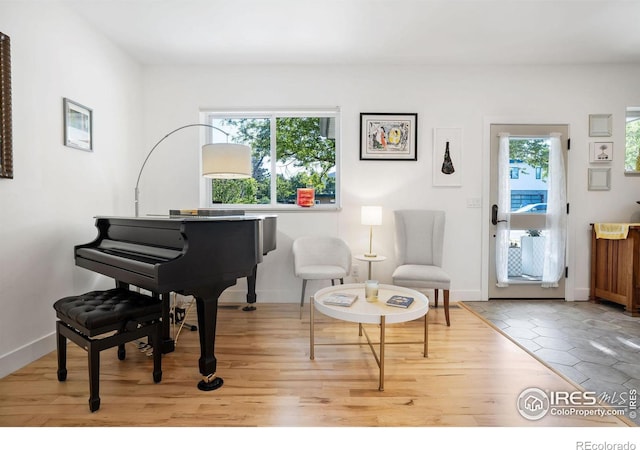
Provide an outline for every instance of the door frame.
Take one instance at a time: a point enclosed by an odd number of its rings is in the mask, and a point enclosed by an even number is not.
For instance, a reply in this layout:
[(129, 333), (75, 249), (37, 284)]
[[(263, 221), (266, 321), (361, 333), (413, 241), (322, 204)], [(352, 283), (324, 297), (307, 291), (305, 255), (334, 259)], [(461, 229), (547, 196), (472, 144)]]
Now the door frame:
[[(482, 139), (482, 173), (486, 175), (482, 177), (482, 188), (481, 231), (482, 235), (481, 242), (481, 300), (488, 301), (489, 297), (489, 247), (490, 243), (489, 236), (489, 231), (491, 216), (491, 207), (489, 203), (490, 193), (490, 178), (491, 168), (490, 164), (491, 148), (491, 141), (490, 130), (491, 124), (511, 124), (515, 125), (524, 124), (540, 125), (555, 124), (566, 124), (571, 135), (571, 123), (564, 118), (552, 117), (519, 117), (487, 116), (483, 118)], [(565, 290), (564, 295), (565, 301), (575, 301), (573, 276), (574, 268), (573, 252), (574, 238), (571, 232), (573, 228), (572, 217), (570, 213), (567, 217), (567, 239), (565, 261), (568, 271), (568, 275), (565, 279)], [(567, 202), (571, 204), (571, 188), (570, 177), (571, 151), (568, 151), (566, 160), (567, 168), (567, 178), (566, 182)]]

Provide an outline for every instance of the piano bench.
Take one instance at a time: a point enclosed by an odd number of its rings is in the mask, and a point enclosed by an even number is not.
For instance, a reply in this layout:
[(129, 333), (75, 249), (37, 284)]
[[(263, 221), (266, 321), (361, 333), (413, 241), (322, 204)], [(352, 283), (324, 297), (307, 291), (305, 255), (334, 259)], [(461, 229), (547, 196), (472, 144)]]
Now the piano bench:
[(161, 381), (162, 374), (161, 367), (161, 325), (162, 305), (161, 300), (122, 288), (116, 288), (110, 290), (89, 292), (81, 295), (62, 298), (53, 304), (58, 320), (56, 324), (58, 366), (57, 376), (59, 381), (65, 381), (67, 376), (66, 361), (66, 342), (68, 338), (87, 351), (89, 360), (89, 384), (90, 390), (89, 405), (91, 413), (97, 411), (100, 406), (99, 387), (100, 351), (118, 346), (118, 359), (125, 360), (125, 343), (147, 336), (153, 347), (153, 357), (154, 361), (153, 380), (157, 383)]

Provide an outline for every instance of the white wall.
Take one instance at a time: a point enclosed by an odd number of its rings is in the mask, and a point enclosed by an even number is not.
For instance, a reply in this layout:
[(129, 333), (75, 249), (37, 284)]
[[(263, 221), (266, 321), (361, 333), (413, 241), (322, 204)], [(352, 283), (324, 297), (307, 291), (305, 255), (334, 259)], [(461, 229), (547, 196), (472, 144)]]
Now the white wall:
[[(299, 301), (299, 281), (292, 276), (291, 241), (301, 234), (324, 233), (342, 236), (357, 254), (368, 247), (368, 229), (359, 224), (359, 207), (364, 204), (381, 204), (384, 208), (383, 226), (373, 229), (376, 251), (390, 258), (374, 265), (374, 277), (388, 283), (394, 265), (392, 211), (399, 208), (443, 208), (447, 213), (444, 266), (452, 275), (453, 300), (486, 298), (487, 282), (482, 267), (487, 265), (489, 206), (483, 200), (483, 208), (467, 208), (467, 199), (488, 198), (488, 126), (491, 122), (514, 123), (569, 123), (572, 141), (568, 169), (571, 208), (570, 225), (568, 299), (584, 300), (588, 297), (589, 223), (596, 221), (627, 221), (640, 198), (640, 178), (623, 177), (624, 116), (626, 106), (640, 104), (640, 65), (621, 66), (256, 66), (212, 67), (154, 67), (145, 69), (145, 138), (149, 147), (168, 130), (197, 121), (200, 108), (282, 108), (338, 106), (342, 108), (342, 211), (334, 212), (279, 213), (278, 251), (268, 255), (259, 269), (258, 288), (259, 301)], [(169, 208), (198, 206), (198, 132), (191, 132), (164, 144), (165, 150), (156, 154), (141, 183), (143, 195), (141, 212), (164, 214)], [(418, 112), (418, 162), (359, 161), (359, 116), (361, 112)], [(614, 151), (612, 191), (605, 192), (587, 191), (588, 145), (588, 114), (613, 113)], [(432, 187), (433, 129), (443, 127), (462, 127), (463, 133), (462, 187)], [(224, 299), (242, 299), (243, 283), (226, 291)], [(362, 277), (367, 267), (360, 262)]]
[[(624, 107), (640, 104), (640, 66), (516, 66), (494, 67), (464, 66), (325, 66), (140, 67), (64, 7), (54, 3), (0, 2), (0, 30), (12, 37), (15, 179), (0, 181), (0, 305), (0, 377), (54, 349), (53, 335), (55, 318), (50, 304), (62, 296), (113, 286), (112, 281), (73, 265), (73, 245), (90, 241), (96, 234), (92, 217), (97, 214), (133, 214), (133, 187), (142, 160), (155, 142), (175, 127), (199, 121), (199, 108), (307, 107), (340, 106), (342, 110), (342, 211), (279, 214), (278, 249), (266, 256), (258, 271), (258, 302), (299, 302), (300, 281), (293, 277), (290, 250), (294, 237), (312, 232), (342, 236), (357, 254), (368, 246), (368, 230), (359, 223), (359, 206), (374, 203), (384, 206), (384, 224), (374, 230), (374, 248), (390, 259), (374, 266), (374, 277), (388, 283), (393, 267), (392, 209), (414, 207), (441, 208), (447, 211), (448, 223), (445, 244), (445, 266), (452, 276), (453, 300), (479, 299), (486, 295), (486, 256), (489, 207), (467, 208), (467, 199), (486, 198), (488, 165), (488, 125), (492, 122), (557, 122), (570, 124), (572, 147), (569, 159), (570, 233), (568, 298), (585, 299), (588, 291), (589, 223), (595, 221), (625, 221), (637, 207), (635, 201), (640, 199), (640, 178), (623, 177)], [(198, 166), (199, 132), (184, 132), (166, 141), (150, 162), (141, 181), (141, 213), (166, 213), (169, 208), (197, 207), (199, 203)], [(418, 112), (418, 162), (359, 161), (359, 112)], [(612, 112), (614, 120), (614, 151), (612, 191), (587, 191), (588, 146), (588, 114)], [(435, 127), (463, 128), (463, 186), (439, 189), (432, 186), (432, 134)], [(69, 97), (95, 110), (95, 152), (84, 152), (62, 146), (62, 97)], [(225, 294), (227, 300), (243, 300), (245, 287), (242, 282)], [(367, 267), (359, 262), (361, 275)]]
[[(127, 214), (133, 201), (132, 169), (129, 164), (132, 152), (139, 151), (140, 132), (141, 68), (112, 44), (96, 34), (80, 19), (64, 7), (47, 2), (25, 4), (17, 2), (0, 2), (0, 30), (11, 37), (12, 66), (14, 179), (0, 179), (0, 329), (0, 377), (54, 349), (55, 315), (51, 304), (59, 298), (97, 287), (113, 287), (113, 282), (73, 265), (73, 246), (93, 239), (96, 235), (93, 216), (97, 214)], [(94, 109), (94, 152), (84, 152), (63, 145), (63, 96)]]

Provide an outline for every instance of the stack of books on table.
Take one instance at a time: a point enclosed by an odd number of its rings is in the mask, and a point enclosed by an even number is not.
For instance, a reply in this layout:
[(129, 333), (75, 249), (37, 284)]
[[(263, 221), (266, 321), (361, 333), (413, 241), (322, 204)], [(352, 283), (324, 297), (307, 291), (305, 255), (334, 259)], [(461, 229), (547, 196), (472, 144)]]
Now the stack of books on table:
[(358, 294), (339, 293), (335, 293), (330, 295), (323, 300), (323, 303), (329, 305), (342, 306), (347, 307), (352, 305), (354, 301), (358, 298)]

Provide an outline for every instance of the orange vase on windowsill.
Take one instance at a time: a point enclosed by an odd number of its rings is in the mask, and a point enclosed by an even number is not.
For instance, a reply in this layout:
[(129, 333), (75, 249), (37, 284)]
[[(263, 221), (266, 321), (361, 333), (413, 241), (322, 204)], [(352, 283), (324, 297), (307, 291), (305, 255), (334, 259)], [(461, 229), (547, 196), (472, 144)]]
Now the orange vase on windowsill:
[(315, 203), (315, 188), (297, 188), (297, 205), (304, 207), (312, 207)]

